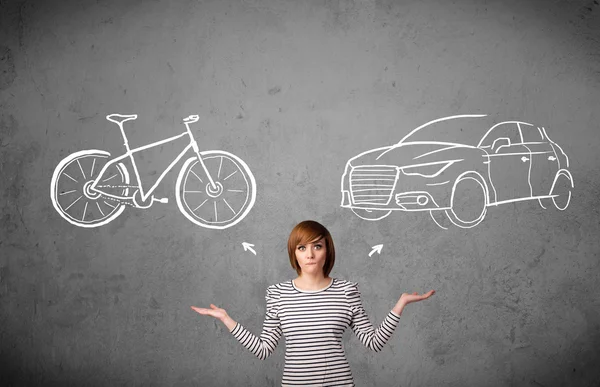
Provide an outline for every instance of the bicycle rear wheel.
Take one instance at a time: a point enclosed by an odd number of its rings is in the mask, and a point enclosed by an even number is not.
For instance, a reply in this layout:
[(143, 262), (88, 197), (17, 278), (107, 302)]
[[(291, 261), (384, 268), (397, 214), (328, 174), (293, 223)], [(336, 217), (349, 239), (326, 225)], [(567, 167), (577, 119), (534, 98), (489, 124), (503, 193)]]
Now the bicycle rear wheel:
[[(125, 205), (118, 201), (112, 200), (98, 192), (90, 190), (90, 186), (98, 176), (110, 157), (110, 153), (99, 150), (84, 150), (70, 155), (63, 159), (55, 169), (51, 182), (51, 200), (57, 212), (65, 219), (76, 226), (90, 228), (101, 226), (113, 220), (123, 212)], [(124, 164), (112, 164), (105, 172), (103, 178), (100, 183), (102, 190), (108, 192), (123, 196), (127, 194), (128, 188), (122, 186), (129, 184), (129, 176)]]
[(253, 206), (256, 195), (256, 185), (254, 177), (245, 162), (233, 154), (217, 150), (201, 152), (201, 157), (217, 188), (212, 187), (197, 157), (193, 157), (187, 160), (180, 171), (176, 185), (176, 198), (179, 209), (189, 220), (198, 225), (206, 228), (221, 229), (233, 226), (243, 219)]

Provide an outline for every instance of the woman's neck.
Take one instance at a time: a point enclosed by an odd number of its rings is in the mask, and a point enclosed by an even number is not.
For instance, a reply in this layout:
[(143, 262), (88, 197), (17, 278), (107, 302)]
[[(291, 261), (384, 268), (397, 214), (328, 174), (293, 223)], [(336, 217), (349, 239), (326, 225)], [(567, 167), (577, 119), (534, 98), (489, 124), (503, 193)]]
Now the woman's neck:
[(300, 288), (304, 290), (319, 290), (329, 285), (331, 281), (330, 277), (326, 277), (322, 274), (317, 276), (318, 275), (313, 276), (304, 274), (300, 274), (294, 281), (295, 285)]

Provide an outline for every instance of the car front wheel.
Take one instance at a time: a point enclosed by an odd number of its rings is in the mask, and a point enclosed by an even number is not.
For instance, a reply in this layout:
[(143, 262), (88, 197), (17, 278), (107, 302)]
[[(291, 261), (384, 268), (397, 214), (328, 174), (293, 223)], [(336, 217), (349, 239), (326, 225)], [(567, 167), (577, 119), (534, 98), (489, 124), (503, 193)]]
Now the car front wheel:
[(468, 174), (459, 177), (454, 184), (451, 199), (451, 204), (449, 209), (445, 210), (446, 215), (451, 222), (455, 225), (462, 228), (470, 228), (476, 226), (484, 219), (487, 209), (487, 191), (484, 183), (479, 175), (473, 174)]
[(376, 221), (384, 218), (388, 216), (392, 211), (390, 210), (376, 210), (364, 209), (352, 208), (352, 211), (359, 217), (365, 220), (374, 221)]

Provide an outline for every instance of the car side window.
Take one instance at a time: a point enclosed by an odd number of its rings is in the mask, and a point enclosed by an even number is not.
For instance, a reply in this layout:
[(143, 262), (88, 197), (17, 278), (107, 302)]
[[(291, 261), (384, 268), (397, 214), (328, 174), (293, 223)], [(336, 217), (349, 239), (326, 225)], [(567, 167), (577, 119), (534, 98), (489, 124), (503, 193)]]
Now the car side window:
[(523, 137), (523, 141), (526, 143), (530, 143), (543, 141), (544, 139), (540, 129), (534, 126), (525, 124), (520, 124), (521, 132)]
[(511, 145), (514, 144), (518, 144), (522, 143), (522, 140), (518, 125), (515, 123), (505, 123), (497, 126), (488, 133), (482, 141), (480, 145), (482, 147), (492, 147), (497, 140), (503, 138), (508, 139)]

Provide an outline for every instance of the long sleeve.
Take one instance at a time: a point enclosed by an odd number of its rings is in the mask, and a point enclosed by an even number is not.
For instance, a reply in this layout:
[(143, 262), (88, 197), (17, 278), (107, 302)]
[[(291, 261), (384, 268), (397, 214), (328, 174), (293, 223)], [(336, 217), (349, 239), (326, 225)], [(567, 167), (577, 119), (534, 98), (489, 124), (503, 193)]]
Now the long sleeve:
[(245, 347), (261, 360), (264, 360), (271, 355), (277, 345), (282, 333), (280, 321), (278, 314), (278, 308), (280, 295), (278, 289), (273, 285), (267, 288), (265, 299), (266, 299), (266, 312), (261, 335), (257, 337), (252, 333), (238, 323), (231, 332), (236, 339)]
[(384, 320), (378, 328), (374, 329), (363, 307), (357, 284), (353, 283), (346, 290), (346, 295), (352, 311), (352, 321), (350, 326), (363, 344), (370, 349), (377, 352), (381, 351), (383, 347), (387, 342), (395, 330), (400, 320), (400, 316), (391, 311), (387, 315)]

